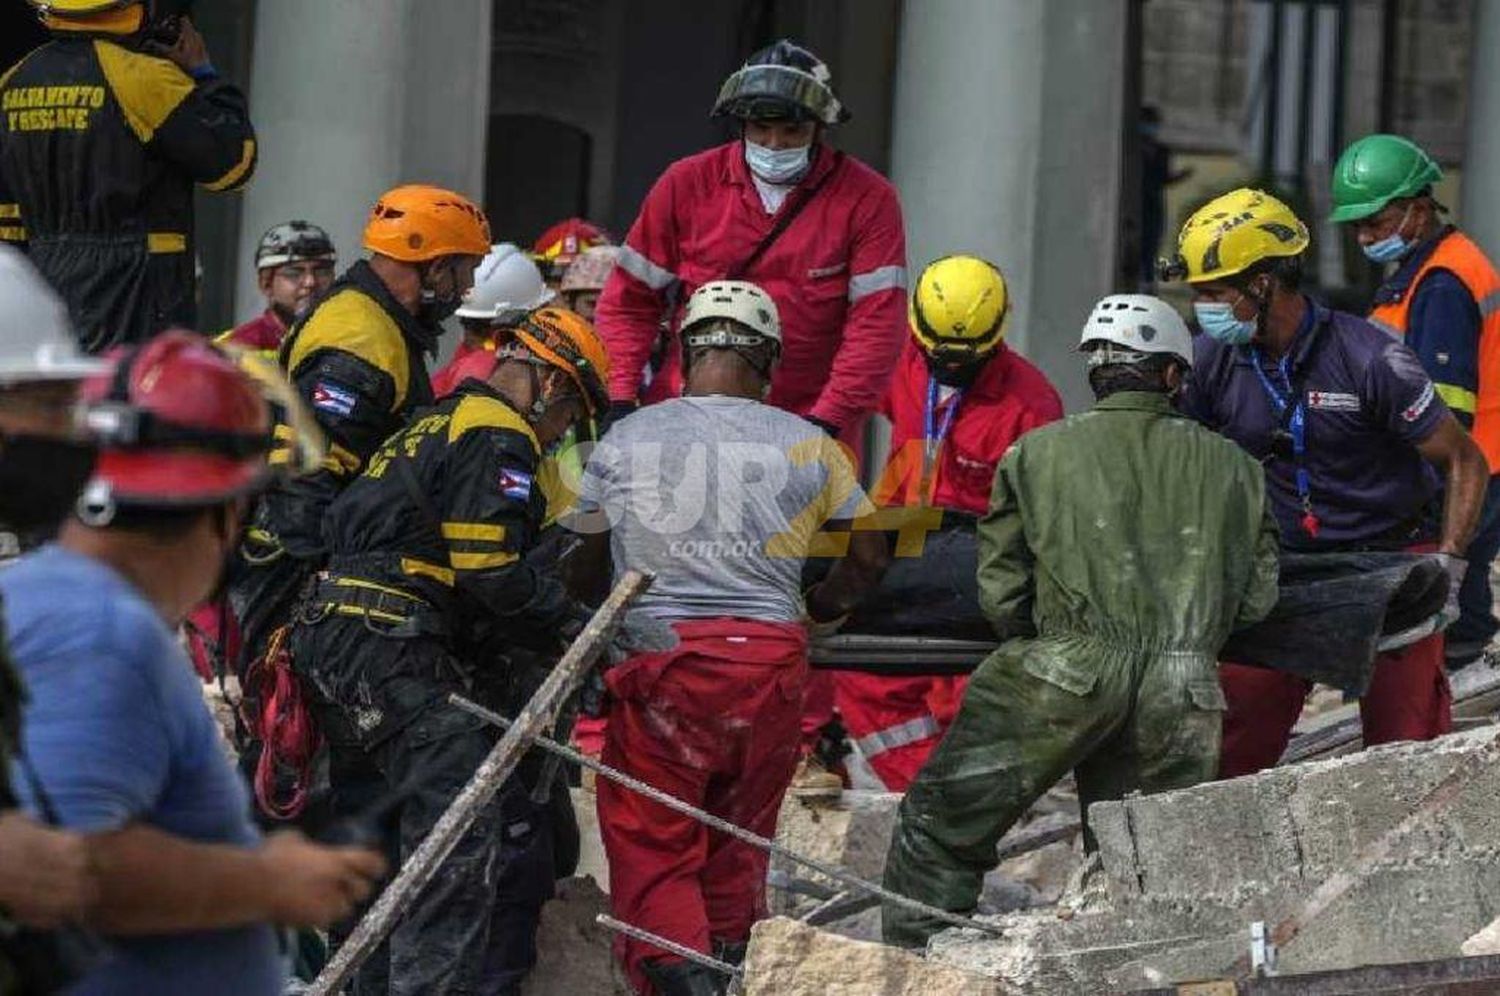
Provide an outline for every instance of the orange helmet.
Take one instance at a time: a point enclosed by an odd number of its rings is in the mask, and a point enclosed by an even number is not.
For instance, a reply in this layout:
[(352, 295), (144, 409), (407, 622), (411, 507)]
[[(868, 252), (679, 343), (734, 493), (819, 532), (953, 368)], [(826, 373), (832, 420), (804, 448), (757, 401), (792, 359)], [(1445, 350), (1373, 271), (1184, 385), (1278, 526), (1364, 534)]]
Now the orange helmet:
[(614, 244), (614, 239), (605, 229), (585, 219), (574, 217), (556, 223), (539, 236), (532, 248), (532, 256), (545, 275), (552, 277), (560, 277), (564, 269), (580, 254), (586, 250), (597, 246)]
[(424, 262), (450, 255), (470, 255), (482, 257), (490, 251), (490, 231), (485, 215), (472, 201), (457, 193), (429, 185), (407, 185), (390, 190), (375, 203), (364, 231), (363, 246), (370, 251), (409, 263)]
[(609, 403), (607, 389), (610, 367), (609, 355), (591, 324), (579, 314), (560, 307), (543, 307), (528, 314), (510, 333), (514, 340), (536, 358), (567, 373), (581, 392), (591, 415), (597, 417), (607, 409)]

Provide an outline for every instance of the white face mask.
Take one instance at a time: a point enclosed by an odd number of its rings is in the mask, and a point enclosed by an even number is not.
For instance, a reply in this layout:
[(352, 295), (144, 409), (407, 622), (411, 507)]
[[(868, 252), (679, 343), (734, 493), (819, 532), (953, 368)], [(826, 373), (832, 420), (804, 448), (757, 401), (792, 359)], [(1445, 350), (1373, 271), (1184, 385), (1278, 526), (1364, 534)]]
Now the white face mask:
[(797, 180), (808, 170), (812, 145), (776, 150), (745, 140), (744, 144), (746, 164), (753, 174), (765, 182), (775, 184), (788, 184)]

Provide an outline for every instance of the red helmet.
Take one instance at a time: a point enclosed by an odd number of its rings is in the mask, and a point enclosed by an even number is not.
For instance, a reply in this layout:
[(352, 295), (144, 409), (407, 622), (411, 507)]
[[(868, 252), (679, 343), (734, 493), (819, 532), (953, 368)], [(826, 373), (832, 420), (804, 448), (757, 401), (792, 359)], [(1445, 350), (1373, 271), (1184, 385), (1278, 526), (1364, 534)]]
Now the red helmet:
[(222, 353), (197, 334), (171, 330), (143, 344), (112, 350), (113, 371), (87, 380), (81, 390), (89, 426), (97, 435), (101, 447), (95, 470), (79, 504), (104, 525), (118, 506), (161, 508), (213, 505), (256, 490), (267, 478), (272, 429), (269, 409), (257, 385)]
[(595, 246), (614, 244), (614, 239), (605, 229), (584, 219), (575, 217), (558, 222), (546, 230), (536, 241), (531, 254), (545, 275), (561, 276), (562, 270), (582, 252)]

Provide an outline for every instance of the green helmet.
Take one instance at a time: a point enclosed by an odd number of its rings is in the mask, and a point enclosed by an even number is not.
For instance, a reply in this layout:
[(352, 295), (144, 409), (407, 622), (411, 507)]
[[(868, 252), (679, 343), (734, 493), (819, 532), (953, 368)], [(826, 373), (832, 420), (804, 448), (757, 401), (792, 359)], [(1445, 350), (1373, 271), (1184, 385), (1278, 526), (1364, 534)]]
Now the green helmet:
[(1332, 183), (1332, 197), (1334, 208), (1329, 219), (1336, 223), (1357, 221), (1374, 214), (1396, 199), (1415, 196), (1442, 177), (1442, 170), (1419, 146), (1404, 137), (1387, 134), (1374, 134), (1359, 139), (1346, 148), (1335, 165)]

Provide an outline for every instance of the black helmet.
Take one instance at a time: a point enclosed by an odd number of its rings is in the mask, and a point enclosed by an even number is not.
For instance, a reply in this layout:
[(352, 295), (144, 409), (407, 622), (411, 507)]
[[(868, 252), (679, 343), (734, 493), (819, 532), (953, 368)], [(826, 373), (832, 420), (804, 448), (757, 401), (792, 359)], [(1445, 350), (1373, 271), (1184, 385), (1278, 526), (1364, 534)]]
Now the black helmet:
[(299, 219), (274, 226), (263, 235), (256, 252), (256, 269), (264, 269), (299, 260), (324, 260), (333, 261), (336, 257), (335, 248), (327, 232), (318, 226)]
[(829, 125), (845, 122), (851, 117), (831, 89), (831, 74), (827, 66), (811, 52), (787, 39), (782, 39), (752, 55), (741, 68), (730, 76), (723, 84), (712, 112), (713, 116), (731, 116), (744, 120), (810, 120)]

